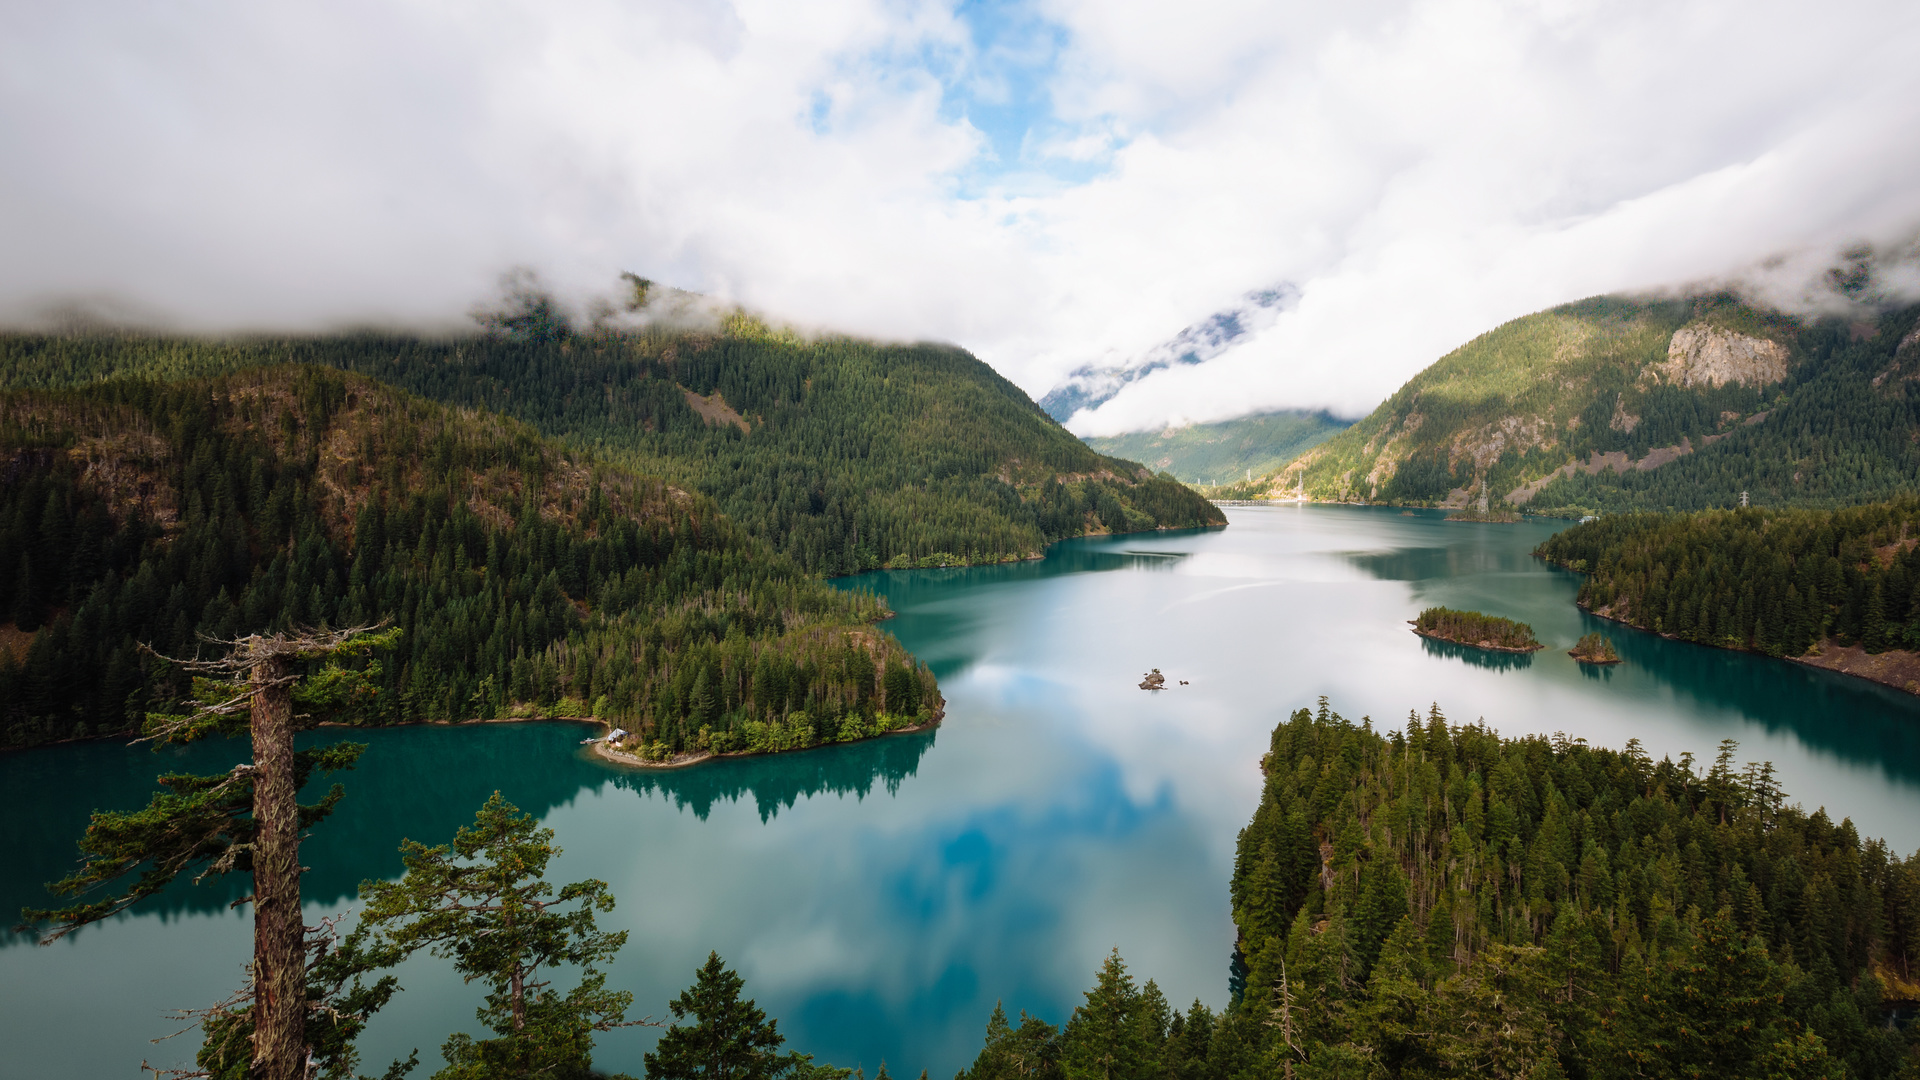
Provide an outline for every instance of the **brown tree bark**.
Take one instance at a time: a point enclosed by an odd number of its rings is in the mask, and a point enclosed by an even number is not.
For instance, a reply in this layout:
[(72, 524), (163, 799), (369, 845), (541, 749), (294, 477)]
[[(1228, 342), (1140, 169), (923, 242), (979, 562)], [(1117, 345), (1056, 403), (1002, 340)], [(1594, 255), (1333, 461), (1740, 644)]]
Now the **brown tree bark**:
[(255, 767), (253, 809), (256, 827), (252, 857), (255, 927), (254, 990), (254, 1044), (249, 1080), (301, 1080), (304, 1074), (305, 965), (304, 926), (300, 898), (299, 831), (290, 679), (291, 659), (284, 651), (262, 649), (252, 669), (251, 725)]

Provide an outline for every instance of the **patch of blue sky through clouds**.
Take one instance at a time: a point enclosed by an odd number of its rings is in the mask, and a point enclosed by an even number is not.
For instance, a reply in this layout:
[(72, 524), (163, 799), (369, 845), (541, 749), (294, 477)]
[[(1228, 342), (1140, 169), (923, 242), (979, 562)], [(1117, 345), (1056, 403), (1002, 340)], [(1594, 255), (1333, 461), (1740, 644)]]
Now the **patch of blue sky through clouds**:
[[(891, 64), (900, 74), (931, 77), (941, 89), (940, 117), (944, 122), (970, 124), (982, 137), (981, 151), (953, 176), (956, 197), (1044, 194), (1091, 180), (1107, 172), (1120, 141), (1107, 117), (1068, 121), (1057, 114), (1053, 88), (1071, 39), (1068, 28), (1050, 19), (1030, 0), (962, 0), (951, 11), (967, 37), (963, 48), (925, 44), (911, 55), (893, 57)], [(833, 124), (830, 98), (816, 97), (812, 119), (816, 131)]]

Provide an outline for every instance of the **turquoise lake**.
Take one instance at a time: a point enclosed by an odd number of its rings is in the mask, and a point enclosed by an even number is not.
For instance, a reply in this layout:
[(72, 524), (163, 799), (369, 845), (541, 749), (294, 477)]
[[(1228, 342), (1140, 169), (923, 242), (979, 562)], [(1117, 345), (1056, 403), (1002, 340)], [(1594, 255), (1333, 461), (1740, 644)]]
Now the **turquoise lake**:
[[(1654, 755), (1712, 757), (1721, 739), (1738, 739), (1740, 760), (1772, 760), (1793, 802), (1824, 806), (1904, 853), (1920, 849), (1920, 699), (1782, 662), (1672, 642), (1589, 618), (1572, 605), (1579, 579), (1531, 558), (1532, 547), (1565, 523), (1465, 524), (1383, 508), (1286, 506), (1229, 510), (1230, 528), (1064, 542), (1041, 561), (994, 568), (873, 574), (837, 583), (882, 592), (899, 615), (885, 625), (938, 674), (949, 712), (937, 731), (662, 773), (613, 769), (581, 753), (582, 726), (558, 722), (390, 729), (355, 734), (371, 744), (341, 806), (304, 847), (310, 920), (351, 906), (359, 880), (398, 874), (401, 838), (443, 843), (495, 789), (558, 832), (554, 880), (605, 879), (620, 903), (601, 925), (632, 931), (610, 981), (636, 995), (635, 1015), (661, 1015), (710, 950), (718, 950), (796, 1048), (838, 1064), (944, 1078), (971, 1061), (995, 1000), (1062, 1022), (1111, 948), (1176, 1003), (1225, 1004), (1232, 937), (1226, 891), (1235, 838), (1259, 799), (1258, 760), (1274, 722), (1325, 695), (1340, 713), (1395, 728), (1436, 701), (1449, 718), (1615, 746), (1637, 736)], [(212, 1003), (235, 987), (250, 949), (248, 917), (226, 906), (246, 889), (238, 882), (176, 888), (128, 914), (45, 949), (0, 933), (0, 1078), (136, 1078), (142, 1059), (161, 1067), (191, 1060), (193, 1036), (150, 1044), (177, 1028), (168, 1011)], [(67, 871), (90, 808), (143, 805), (158, 771), (221, 768), (245, 753), (237, 743), (166, 751), (98, 742), (0, 755), (0, 909), (47, 902), (38, 885)], [(425, 956), (399, 970), (405, 989), (362, 1039), (366, 1073), (419, 1046), (427, 1076), (449, 1031), (473, 1028), (482, 993)], [(1530, 621), (1549, 650), (1516, 659), (1423, 641), (1406, 627), (1418, 610), (1443, 603)], [(639, 1075), (655, 1034), (637, 1027), (601, 1037), (596, 1065)], [(1563, 650), (1594, 628), (1610, 635), (1626, 663), (1583, 670)], [(1173, 688), (1148, 694), (1135, 686), (1155, 666)]]

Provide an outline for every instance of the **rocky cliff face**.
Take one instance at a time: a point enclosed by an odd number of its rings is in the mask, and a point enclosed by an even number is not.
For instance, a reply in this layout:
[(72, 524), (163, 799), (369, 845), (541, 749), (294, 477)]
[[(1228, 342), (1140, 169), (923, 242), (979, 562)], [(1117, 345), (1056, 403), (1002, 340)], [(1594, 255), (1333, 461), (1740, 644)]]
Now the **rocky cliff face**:
[(1776, 341), (1746, 335), (1696, 322), (1682, 327), (1673, 334), (1669, 344), (1667, 362), (1654, 366), (1651, 373), (1683, 388), (1700, 386), (1719, 387), (1732, 383), (1745, 386), (1758, 387), (1783, 381), (1788, 373), (1789, 350)]

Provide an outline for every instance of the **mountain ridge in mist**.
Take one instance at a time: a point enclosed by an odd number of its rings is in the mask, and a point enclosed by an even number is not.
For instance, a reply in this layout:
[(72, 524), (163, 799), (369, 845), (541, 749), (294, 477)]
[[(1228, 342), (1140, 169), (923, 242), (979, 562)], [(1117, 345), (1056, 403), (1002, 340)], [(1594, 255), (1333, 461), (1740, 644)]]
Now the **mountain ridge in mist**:
[(1677, 298), (1603, 296), (1556, 307), (1504, 323), (1435, 361), (1360, 421), (1279, 469), (1242, 486), (1248, 494), (1449, 506), (1485, 505), (1540, 512), (1725, 507), (1747, 500), (1761, 505), (1830, 506), (1873, 500), (1920, 487), (1920, 304), (1893, 304), (1836, 315), (1798, 317), (1757, 306), (1727, 292)]

